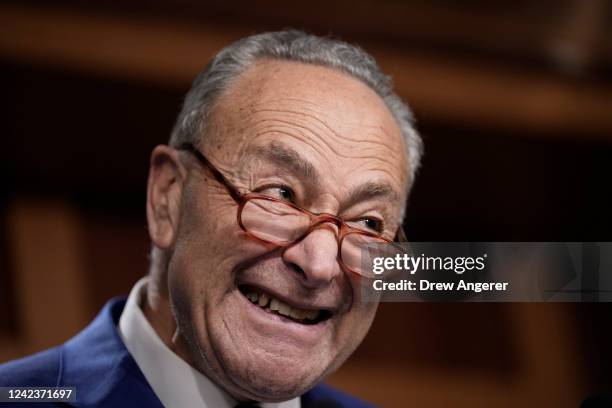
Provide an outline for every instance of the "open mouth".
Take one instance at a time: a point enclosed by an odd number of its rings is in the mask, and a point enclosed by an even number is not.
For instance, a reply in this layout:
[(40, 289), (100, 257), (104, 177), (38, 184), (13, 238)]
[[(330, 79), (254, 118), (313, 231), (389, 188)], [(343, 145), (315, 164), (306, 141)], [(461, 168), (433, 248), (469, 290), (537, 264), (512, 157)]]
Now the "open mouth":
[(239, 285), (239, 291), (252, 303), (258, 306), (269, 313), (276, 314), (300, 324), (311, 325), (317, 324), (330, 318), (332, 314), (330, 311), (322, 309), (302, 309), (291, 306), (256, 287), (245, 285)]

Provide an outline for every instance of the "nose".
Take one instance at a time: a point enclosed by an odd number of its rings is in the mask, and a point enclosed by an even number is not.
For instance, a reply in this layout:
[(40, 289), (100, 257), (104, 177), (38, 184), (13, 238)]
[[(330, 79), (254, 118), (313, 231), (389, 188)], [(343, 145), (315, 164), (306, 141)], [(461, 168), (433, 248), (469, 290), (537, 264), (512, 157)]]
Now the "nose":
[(335, 225), (328, 223), (323, 223), (310, 232), (305, 238), (286, 249), (283, 253), (283, 260), (292, 265), (303, 274), (303, 284), (309, 287), (314, 288), (328, 285), (338, 276), (342, 273), (338, 260), (338, 251), (337, 228)]

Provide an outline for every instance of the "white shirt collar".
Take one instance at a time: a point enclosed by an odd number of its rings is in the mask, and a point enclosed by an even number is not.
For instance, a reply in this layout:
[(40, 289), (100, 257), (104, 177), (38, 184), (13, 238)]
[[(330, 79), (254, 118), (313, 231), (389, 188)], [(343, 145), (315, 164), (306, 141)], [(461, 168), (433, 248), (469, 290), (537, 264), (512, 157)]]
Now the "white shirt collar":
[[(124, 343), (155, 393), (165, 407), (233, 408), (237, 403), (232, 397), (200, 372), (185, 362), (166, 346), (149, 323), (141, 309), (141, 305), (148, 278), (144, 277), (136, 283), (131, 291), (119, 322), (119, 333)], [(300, 397), (280, 403), (260, 403), (261, 408), (300, 408)]]

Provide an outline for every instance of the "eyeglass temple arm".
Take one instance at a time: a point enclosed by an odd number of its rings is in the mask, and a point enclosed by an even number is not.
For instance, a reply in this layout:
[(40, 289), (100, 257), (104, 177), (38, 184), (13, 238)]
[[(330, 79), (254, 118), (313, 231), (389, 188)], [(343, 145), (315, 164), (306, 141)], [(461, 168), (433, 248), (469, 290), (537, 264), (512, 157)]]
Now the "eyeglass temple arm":
[(224, 185), (227, 190), (232, 198), (239, 204), (242, 200), (242, 195), (238, 189), (230, 182), (224, 176), (193, 144), (188, 142), (180, 145), (178, 149), (187, 151), (191, 153), (199, 160), (202, 165), (206, 167), (210, 170), (217, 181)]

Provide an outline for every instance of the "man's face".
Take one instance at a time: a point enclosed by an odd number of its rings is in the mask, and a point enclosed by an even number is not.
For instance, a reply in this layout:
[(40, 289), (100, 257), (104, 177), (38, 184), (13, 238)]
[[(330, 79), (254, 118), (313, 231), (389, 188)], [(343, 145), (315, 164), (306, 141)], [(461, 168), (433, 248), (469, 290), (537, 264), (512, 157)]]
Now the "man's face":
[[(237, 398), (270, 401), (287, 399), (300, 395), (340, 365), (355, 349), (365, 336), (374, 317), (377, 305), (359, 301), (359, 277), (343, 270), (338, 263), (337, 226), (328, 223), (319, 225), (304, 239), (288, 247), (280, 248), (248, 237), (236, 222), (237, 205), (218, 181), (192, 157), (184, 153), (184, 162), (188, 173), (182, 192), (178, 225), (174, 238), (168, 271), (169, 298), (179, 327), (177, 352)], [(201, 150), (241, 192), (256, 192), (292, 202), (311, 211), (331, 213), (369, 229), (379, 220), (384, 222), (383, 235), (392, 239), (400, 222), (400, 204), (405, 196), (407, 165), (400, 130), (381, 99), (361, 82), (335, 70), (301, 63), (262, 60), (248, 70), (222, 95), (213, 111)], [(293, 313), (295, 317), (286, 317), (258, 303), (263, 296), (276, 300), (284, 315)], [(314, 324), (296, 317), (307, 315), (315, 320)]]

